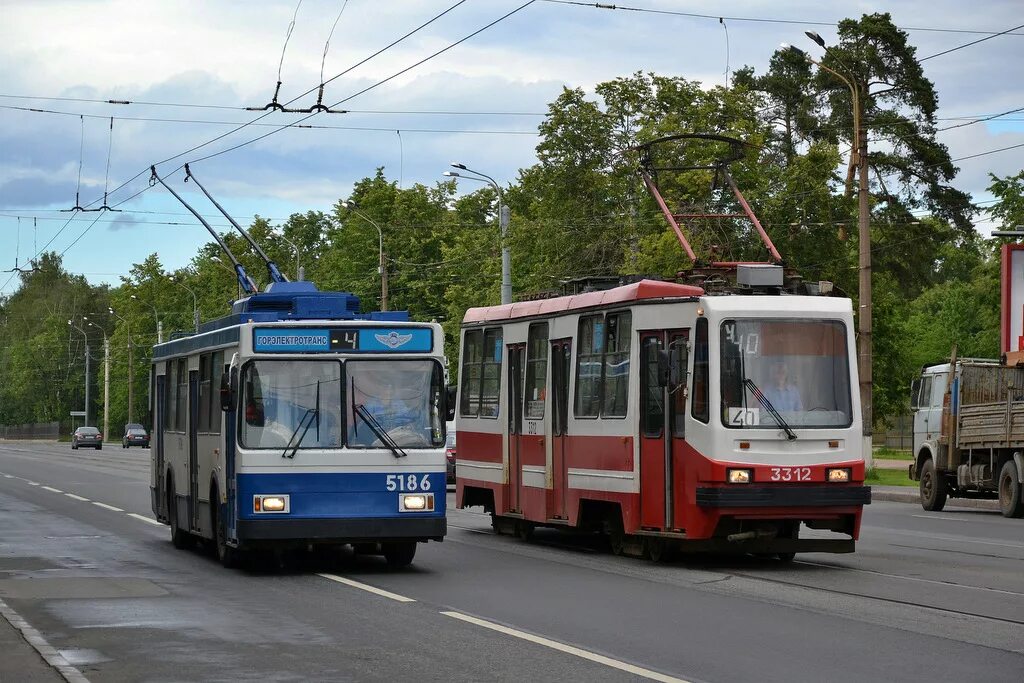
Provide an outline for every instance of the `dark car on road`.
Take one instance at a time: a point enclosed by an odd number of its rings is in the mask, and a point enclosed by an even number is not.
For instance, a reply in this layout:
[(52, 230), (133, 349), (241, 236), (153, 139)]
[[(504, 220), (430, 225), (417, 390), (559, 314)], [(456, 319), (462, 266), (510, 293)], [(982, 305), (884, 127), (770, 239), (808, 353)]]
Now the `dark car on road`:
[(102, 435), (97, 427), (83, 426), (76, 429), (72, 436), (71, 443), (71, 448), (76, 451), (80, 446), (93, 447), (98, 450), (102, 449)]
[(134, 446), (140, 446), (148, 449), (150, 442), (150, 437), (146, 430), (140, 425), (128, 425), (122, 438), (122, 447), (127, 448)]

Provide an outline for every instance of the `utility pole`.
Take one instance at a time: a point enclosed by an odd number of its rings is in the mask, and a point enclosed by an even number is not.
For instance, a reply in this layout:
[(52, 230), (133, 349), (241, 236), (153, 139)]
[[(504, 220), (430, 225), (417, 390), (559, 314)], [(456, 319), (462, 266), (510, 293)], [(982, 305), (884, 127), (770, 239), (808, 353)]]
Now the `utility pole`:
[(84, 389), (85, 397), (85, 407), (84, 405), (85, 418), (84, 425), (90, 425), (90, 353), (88, 343), (88, 335), (84, 329), (76, 325), (69, 318), (68, 325), (81, 332), (83, 335), (85, 342), (84, 348), (85, 352), (85, 385)]
[(104, 418), (103, 437), (109, 440), (109, 395), (110, 373), (110, 349), (109, 340), (105, 338), (104, 341)]
[(157, 321), (157, 330), (158, 344), (163, 343), (163, 330), (162, 321)]
[(380, 251), (380, 257), (379, 270), (381, 278), (381, 285), (382, 289), (381, 296), (381, 311), (388, 311), (388, 274), (385, 264), (385, 260), (383, 251)]
[(483, 173), (474, 170), (459, 162), (452, 162), (450, 166), (475, 175), (466, 175), (450, 171), (446, 171), (442, 174), (447, 177), (468, 179), (488, 184), (496, 191), (498, 199), (498, 210), (500, 237), (502, 245), (501, 259), (502, 267), (501, 294), (501, 301), (503, 305), (512, 303), (511, 264), (510, 248), (507, 239), (507, 234), (510, 218), (510, 208), (504, 204), (502, 189), (493, 178)]
[(128, 408), (128, 422), (132, 423), (133, 407), (133, 385), (134, 375), (133, 352), (133, 345), (131, 333), (130, 322), (128, 319), (116, 313), (112, 307), (108, 307), (108, 312), (112, 315), (125, 322), (128, 339)]

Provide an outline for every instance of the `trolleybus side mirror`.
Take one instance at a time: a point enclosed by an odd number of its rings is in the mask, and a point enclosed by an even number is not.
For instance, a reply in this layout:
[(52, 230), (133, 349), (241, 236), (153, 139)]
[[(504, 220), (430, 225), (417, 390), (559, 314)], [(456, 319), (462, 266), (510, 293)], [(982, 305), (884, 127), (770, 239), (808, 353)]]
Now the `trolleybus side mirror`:
[(457, 385), (448, 385), (446, 388), (446, 421), (450, 421), (455, 420), (457, 393)]
[(237, 368), (231, 368), (230, 371), (222, 374), (220, 391), (221, 409), (224, 411), (230, 411), (235, 409), (235, 398), (237, 391)]

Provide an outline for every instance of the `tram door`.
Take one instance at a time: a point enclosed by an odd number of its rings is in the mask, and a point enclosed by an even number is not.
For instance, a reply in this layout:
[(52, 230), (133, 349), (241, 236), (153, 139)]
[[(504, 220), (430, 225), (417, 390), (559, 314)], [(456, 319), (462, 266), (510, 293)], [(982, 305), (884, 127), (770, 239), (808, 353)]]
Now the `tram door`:
[(688, 351), (686, 330), (659, 331), (640, 332), (641, 354), (640, 468), (641, 486), (641, 527), (653, 530), (661, 530), (685, 528), (674, 503), (676, 489), (680, 490), (678, 474), (682, 473), (680, 441), (684, 435), (685, 399), (685, 373)]
[(522, 512), (520, 498), (522, 473), (521, 454), (523, 436), (523, 368), (526, 345), (522, 344), (507, 345), (508, 362), (508, 398), (509, 402), (508, 419), (508, 453), (506, 458), (508, 469), (508, 512)]
[(199, 485), (198, 448), (197, 444), (198, 424), (198, 404), (199, 372), (190, 369), (188, 379), (188, 450), (189, 488), (188, 511), (190, 523), (190, 528), (194, 530), (199, 528), (199, 507), (198, 503)]
[(552, 340), (550, 357), (552, 365), (551, 375), (552, 447), (552, 499), (550, 507), (550, 516), (556, 519), (566, 519), (567, 461), (566, 463), (569, 390), (569, 380), (571, 369), (571, 339)]

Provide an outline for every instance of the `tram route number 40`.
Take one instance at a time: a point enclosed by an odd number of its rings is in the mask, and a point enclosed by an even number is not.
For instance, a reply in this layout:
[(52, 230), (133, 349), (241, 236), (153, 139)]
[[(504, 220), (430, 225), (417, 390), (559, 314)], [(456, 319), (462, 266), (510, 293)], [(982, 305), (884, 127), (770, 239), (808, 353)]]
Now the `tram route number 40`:
[(428, 491), (432, 488), (428, 474), (419, 475), (415, 474), (391, 474), (386, 476), (386, 487), (387, 491), (399, 491), (403, 492)]

